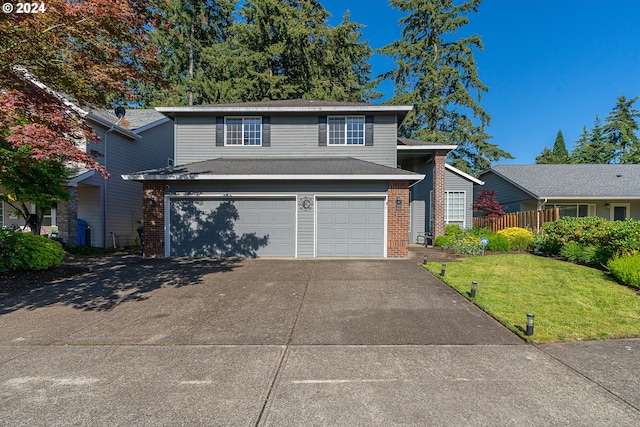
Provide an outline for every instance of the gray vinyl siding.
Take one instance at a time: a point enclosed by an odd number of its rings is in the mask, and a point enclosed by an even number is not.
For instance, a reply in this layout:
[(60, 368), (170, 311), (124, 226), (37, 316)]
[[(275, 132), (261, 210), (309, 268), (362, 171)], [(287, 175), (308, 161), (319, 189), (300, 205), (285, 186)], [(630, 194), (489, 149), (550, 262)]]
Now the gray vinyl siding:
[(410, 221), (411, 225), (410, 236), (410, 243), (416, 243), (418, 234), (428, 231), (429, 226), (428, 222), (430, 195), (433, 185), (433, 168), (432, 163), (428, 163), (415, 159), (412, 170), (419, 173), (426, 175), (425, 179), (411, 188), (411, 216)]
[(465, 228), (472, 228), (472, 220), (473, 186), (472, 182), (448, 170), (445, 170), (445, 191), (465, 192)]
[[(304, 258), (310, 258), (314, 256), (314, 222), (315, 202), (313, 193), (304, 193), (298, 194), (297, 217), (297, 257)], [(305, 209), (300, 206), (300, 201), (305, 198), (311, 199), (312, 204), (311, 209)]]
[(176, 131), (176, 165), (185, 164), (220, 157), (320, 157), (324, 156), (339, 157), (351, 157), (396, 168), (397, 123), (395, 114), (374, 115), (373, 146), (318, 146), (319, 123), (317, 115), (270, 115), (271, 123), (271, 131), (270, 146), (216, 146), (216, 117), (209, 115), (178, 115), (175, 121)]
[(112, 247), (114, 239), (112, 233), (115, 234), (116, 245), (121, 247), (133, 245), (138, 236), (137, 229), (142, 223), (142, 183), (122, 180), (121, 175), (137, 171), (167, 166), (167, 158), (173, 158), (173, 121), (168, 121), (143, 131), (139, 135), (143, 138), (135, 141), (115, 132), (109, 132), (102, 126), (94, 126), (96, 132), (101, 138), (100, 142), (87, 147), (103, 154), (98, 159), (106, 168), (110, 175), (107, 180), (97, 174), (83, 181), (78, 184), (78, 218), (85, 220), (92, 230), (92, 245), (100, 247)]
[(476, 193), (474, 198), (477, 198), (477, 194), (483, 189), (490, 190), (495, 190), (498, 203), (502, 205), (506, 205), (505, 212), (508, 213), (521, 211), (521, 207), (523, 203), (536, 203), (535, 199), (529, 194), (500, 177), (492, 172), (488, 172), (479, 178), (485, 182), (484, 186), (476, 188)]

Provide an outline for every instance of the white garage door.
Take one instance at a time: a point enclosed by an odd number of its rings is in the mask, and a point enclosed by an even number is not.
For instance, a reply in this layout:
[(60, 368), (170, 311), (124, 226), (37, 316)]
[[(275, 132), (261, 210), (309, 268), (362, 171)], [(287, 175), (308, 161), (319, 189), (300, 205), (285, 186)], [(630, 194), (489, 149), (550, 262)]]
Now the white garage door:
[(243, 198), (228, 200), (212, 199), (173, 198), (170, 202), (170, 232), (170, 256), (295, 256), (295, 199), (269, 198)]
[(316, 246), (316, 253), (318, 257), (328, 256), (363, 257), (384, 257), (385, 224), (384, 217), (384, 198), (355, 198), (351, 199), (341, 198), (318, 198), (317, 203)]

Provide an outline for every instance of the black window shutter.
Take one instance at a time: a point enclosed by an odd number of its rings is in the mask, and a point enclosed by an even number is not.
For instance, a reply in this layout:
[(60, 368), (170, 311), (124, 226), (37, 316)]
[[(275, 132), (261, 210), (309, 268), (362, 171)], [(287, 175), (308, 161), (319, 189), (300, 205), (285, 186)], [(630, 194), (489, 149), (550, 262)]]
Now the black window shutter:
[(373, 132), (374, 128), (374, 117), (372, 116), (365, 116), (365, 146), (373, 146), (374, 144)]
[(224, 117), (220, 116), (216, 118), (216, 146), (224, 146)]
[(270, 132), (270, 126), (271, 122), (270, 117), (262, 117), (262, 146), (265, 147), (270, 147), (270, 139), (271, 141)]
[(319, 125), (318, 130), (319, 128), (318, 139), (318, 146), (326, 146), (327, 144), (327, 118), (326, 116), (322, 116), (320, 117), (319, 118)]

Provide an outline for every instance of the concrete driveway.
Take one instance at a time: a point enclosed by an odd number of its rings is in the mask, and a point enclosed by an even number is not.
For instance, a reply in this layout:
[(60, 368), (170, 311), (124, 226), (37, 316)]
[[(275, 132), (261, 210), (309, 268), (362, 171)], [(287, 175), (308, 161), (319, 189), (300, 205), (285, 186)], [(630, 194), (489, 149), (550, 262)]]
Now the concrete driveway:
[[(528, 345), (417, 265), (415, 260), (250, 260), (221, 262), (209, 260), (157, 260), (128, 256), (96, 260), (93, 272), (0, 302), (0, 425), (208, 425), (271, 426), (330, 425), (640, 425), (640, 340), (605, 341), (602, 348), (565, 344), (536, 347)], [(594, 367), (585, 362), (593, 352), (604, 355)]]

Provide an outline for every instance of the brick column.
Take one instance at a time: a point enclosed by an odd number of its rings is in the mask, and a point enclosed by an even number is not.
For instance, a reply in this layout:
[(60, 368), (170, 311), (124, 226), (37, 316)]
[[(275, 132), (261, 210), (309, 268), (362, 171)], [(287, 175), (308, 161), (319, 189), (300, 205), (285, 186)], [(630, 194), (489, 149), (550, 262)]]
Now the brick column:
[(61, 200), (57, 202), (56, 217), (56, 225), (58, 229), (58, 237), (66, 244), (77, 245), (78, 241), (77, 224), (78, 193), (76, 187), (68, 187), (67, 191), (69, 195), (69, 200)]
[(164, 257), (165, 253), (164, 249), (165, 245), (164, 195), (165, 181), (143, 181), (143, 201), (144, 249), (143, 255), (147, 257)]
[[(409, 186), (409, 181), (389, 181), (388, 185), (387, 234), (387, 257), (392, 258), (404, 258), (408, 256), (409, 233), (409, 211), (410, 207)], [(398, 196), (402, 202), (401, 206), (397, 204)]]
[(433, 238), (444, 235), (445, 223), (445, 198), (445, 167), (447, 152), (445, 151), (436, 151), (434, 156), (433, 179), (433, 193), (434, 197), (432, 209), (433, 209)]

